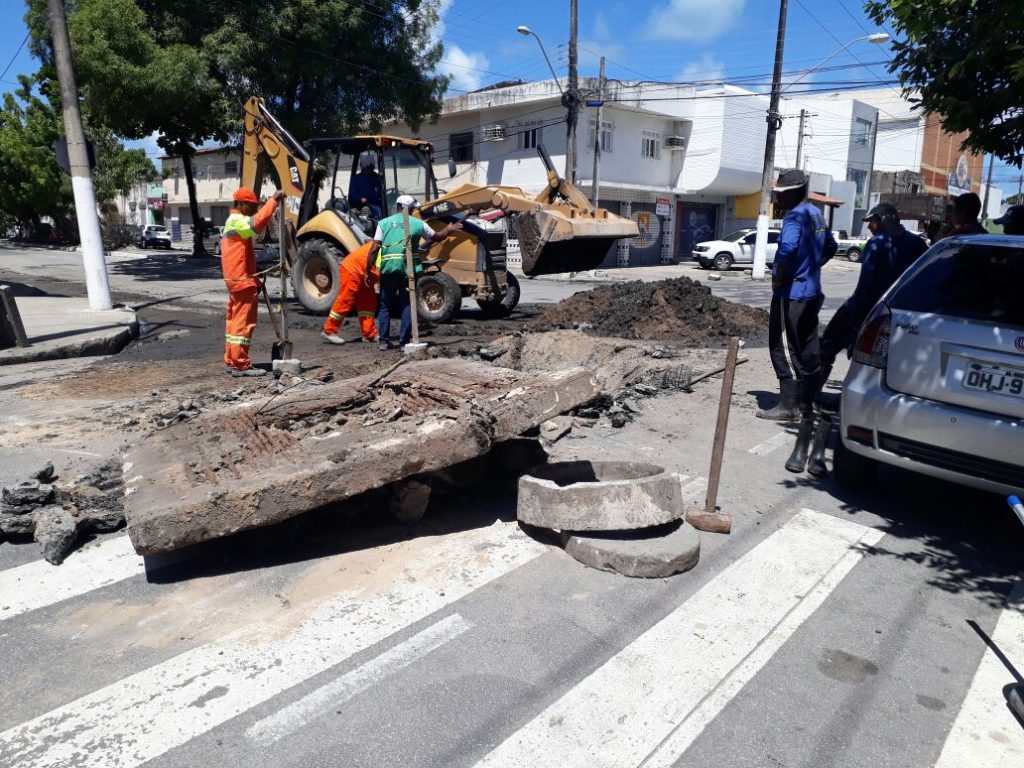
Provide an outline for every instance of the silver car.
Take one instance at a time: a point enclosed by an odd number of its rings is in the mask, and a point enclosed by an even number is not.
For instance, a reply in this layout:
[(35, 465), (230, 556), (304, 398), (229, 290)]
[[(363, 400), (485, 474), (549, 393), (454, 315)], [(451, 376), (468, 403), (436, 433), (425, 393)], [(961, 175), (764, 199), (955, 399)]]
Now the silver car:
[(1024, 490), (1024, 237), (990, 235), (958, 237), (941, 241), (923, 255), (880, 300), (862, 326), (841, 395), (841, 443), (834, 458), (837, 480), (848, 487), (869, 484), (878, 461), (1003, 495)]

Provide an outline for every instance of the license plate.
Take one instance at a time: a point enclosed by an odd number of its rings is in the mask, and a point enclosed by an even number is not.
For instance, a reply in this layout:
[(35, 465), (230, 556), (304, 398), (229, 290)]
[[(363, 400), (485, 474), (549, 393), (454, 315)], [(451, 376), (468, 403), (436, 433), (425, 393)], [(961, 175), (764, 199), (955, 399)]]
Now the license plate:
[(1014, 368), (1010, 368), (995, 364), (985, 364), (972, 361), (967, 365), (962, 381), (963, 387), (969, 390), (986, 392), (1024, 399), (1024, 370)]

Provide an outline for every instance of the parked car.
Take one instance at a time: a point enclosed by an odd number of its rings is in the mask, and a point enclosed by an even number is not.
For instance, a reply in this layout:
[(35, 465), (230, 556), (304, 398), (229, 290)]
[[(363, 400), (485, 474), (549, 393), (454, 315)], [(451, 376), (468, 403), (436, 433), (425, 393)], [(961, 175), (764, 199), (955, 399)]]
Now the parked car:
[(861, 237), (850, 237), (845, 230), (839, 230), (836, 236), (836, 240), (838, 248), (836, 255), (847, 258), (851, 262), (860, 262), (868, 239)]
[(849, 487), (868, 484), (880, 462), (1004, 495), (1024, 489), (1024, 301), (1020, 298), (1024, 279), (1024, 237), (988, 235), (946, 238), (924, 254), (877, 303), (860, 330), (841, 397), (841, 443), (835, 454), (835, 473), (840, 483)]
[(209, 253), (217, 255), (221, 254), (221, 242), (223, 235), (223, 227), (209, 227), (204, 231), (203, 242), (205, 250)]
[(155, 247), (171, 249), (171, 236), (169, 231), (166, 226), (160, 225), (146, 225), (140, 228), (139, 245), (145, 248)]
[[(721, 239), (701, 242), (694, 246), (694, 256), (701, 267), (724, 271), (730, 269), (736, 264), (752, 264), (753, 260), (756, 229), (741, 229)], [(766, 262), (772, 265), (778, 245), (779, 229), (769, 229)]]

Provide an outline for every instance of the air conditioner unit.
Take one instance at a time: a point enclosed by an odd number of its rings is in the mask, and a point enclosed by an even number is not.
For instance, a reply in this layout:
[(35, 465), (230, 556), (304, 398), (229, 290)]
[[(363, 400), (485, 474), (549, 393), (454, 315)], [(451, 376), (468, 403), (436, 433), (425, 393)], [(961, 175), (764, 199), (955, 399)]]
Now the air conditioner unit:
[(665, 142), (666, 147), (671, 150), (685, 150), (687, 143), (687, 139), (682, 136), (667, 136)]
[(505, 126), (498, 124), (487, 126), (483, 129), (483, 141), (504, 141), (507, 137), (507, 130)]

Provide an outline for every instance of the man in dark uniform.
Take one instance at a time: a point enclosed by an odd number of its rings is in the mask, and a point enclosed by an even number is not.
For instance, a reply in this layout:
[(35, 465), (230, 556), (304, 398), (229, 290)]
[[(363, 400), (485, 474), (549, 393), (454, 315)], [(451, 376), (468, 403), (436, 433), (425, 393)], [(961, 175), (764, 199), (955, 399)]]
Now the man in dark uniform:
[(807, 201), (809, 179), (803, 171), (792, 169), (781, 171), (774, 191), (776, 209), (786, 212), (772, 269), (773, 294), (770, 308), (769, 329), (769, 352), (780, 386), (780, 401), (773, 409), (757, 411), (757, 417), (772, 420), (791, 420), (799, 413), (810, 411), (819, 369), (818, 316), (824, 296), (821, 291), (820, 272), (822, 265), (836, 253), (837, 245), (819, 209)]
[(1009, 235), (1024, 235), (1024, 205), (1013, 205), (1008, 207), (1001, 217), (993, 220), (993, 223), (1003, 226), (1003, 233)]

